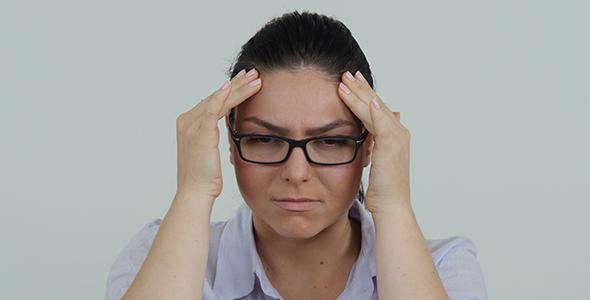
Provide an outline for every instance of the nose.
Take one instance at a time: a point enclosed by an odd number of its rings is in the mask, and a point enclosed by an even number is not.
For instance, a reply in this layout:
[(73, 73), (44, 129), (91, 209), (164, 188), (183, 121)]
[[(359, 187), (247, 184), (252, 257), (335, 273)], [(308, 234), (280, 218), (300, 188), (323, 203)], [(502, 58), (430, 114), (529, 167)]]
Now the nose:
[(313, 172), (311, 163), (308, 160), (305, 154), (303, 149), (299, 147), (294, 147), (292, 151), (287, 159), (282, 166), (281, 179), (287, 181), (294, 183), (301, 183), (309, 181), (311, 179)]

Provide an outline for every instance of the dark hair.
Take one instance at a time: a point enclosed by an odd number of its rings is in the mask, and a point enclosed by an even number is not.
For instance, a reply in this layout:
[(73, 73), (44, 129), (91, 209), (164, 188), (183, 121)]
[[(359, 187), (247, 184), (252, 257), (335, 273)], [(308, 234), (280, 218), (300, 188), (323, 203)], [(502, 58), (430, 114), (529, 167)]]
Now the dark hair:
[[(350, 31), (343, 23), (328, 16), (307, 12), (300, 13), (296, 11), (281, 16), (270, 21), (242, 46), (241, 50), (229, 72), (230, 78), (234, 77), (242, 70), (250, 70), (254, 68), (260, 73), (269, 73), (281, 71), (296, 71), (307, 68), (320, 72), (336, 82), (340, 82), (343, 74), (348, 71), (354, 74), (359, 70), (373, 89), (373, 77), (367, 60), (359, 45), (353, 37)], [(358, 200), (364, 202), (364, 190), (361, 182), (359, 191)], [(235, 116), (233, 108), (228, 116), (231, 125)]]
[(230, 78), (234, 77), (242, 69), (249, 70), (255, 67), (260, 73), (286, 70), (295, 71), (305, 68), (311, 68), (324, 73), (339, 83), (343, 74), (347, 71), (354, 73), (359, 70), (366, 79), (369, 84), (373, 89), (373, 79), (369, 64), (359, 45), (353, 37), (349, 29), (341, 22), (330, 17), (314, 13), (304, 12), (300, 13), (296, 11), (274, 19), (261, 28), (248, 42), (244, 44), (234, 64), (230, 70)]

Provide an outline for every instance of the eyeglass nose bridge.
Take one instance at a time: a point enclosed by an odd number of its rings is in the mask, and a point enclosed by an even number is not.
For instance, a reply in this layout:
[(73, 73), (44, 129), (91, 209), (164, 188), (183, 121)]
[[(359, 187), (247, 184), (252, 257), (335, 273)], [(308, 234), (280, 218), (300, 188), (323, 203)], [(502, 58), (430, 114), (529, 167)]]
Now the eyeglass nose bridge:
[(286, 162), (289, 158), (294, 148), (299, 147), (297, 148), (301, 148), (308, 162), (311, 163), (316, 164), (316, 162), (315, 162), (311, 159), (307, 150), (307, 143), (311, 141), (313, 139), (301, 140), (297, 140), (285, 139), (288, 143), (289, 144), (289, 148), (287, 153), (285, 157), (280, 163), (282, 163)]

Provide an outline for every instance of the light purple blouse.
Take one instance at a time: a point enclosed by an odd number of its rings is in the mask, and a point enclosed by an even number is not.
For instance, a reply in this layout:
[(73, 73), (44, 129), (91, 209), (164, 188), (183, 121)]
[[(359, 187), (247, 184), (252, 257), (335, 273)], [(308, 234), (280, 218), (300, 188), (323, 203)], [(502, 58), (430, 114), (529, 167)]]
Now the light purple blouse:
[[(255, 247), (252, 225), (252, 212), (248, 206), (243, 204), (234, 217), (228, 221), (211, 223), (209, 252), (203, 300), (218, 300), (241, 299), (247, 300), (262, 299), (283, 299), (271, 284), (265, 273)], [(433, 240), (429, 238), (427, 241), (440, 277), (450, 299), (462, 299), (483, 300), (487, 298), (484, 280), (479, 264), (476, 259), (477, 250), (474, 243), (469, 238), (453, 237), (448, 239)], [(346, 287), (337, 300), (351, 299), (358, 300), (370, 299), (374, 300), (378, 299), (375, 260), (375, 231), (371, 214), (357, 201), (349, 212), (350, 217), (360, 221), (362, 230), (362, 244), (359, 256), (352, 269)], [(114, 262), (107, 280), (106, 300), (120, 300), (133, 281), (147, 256), (162, 220), (157, 219), (147, 225), (133, 237)]]

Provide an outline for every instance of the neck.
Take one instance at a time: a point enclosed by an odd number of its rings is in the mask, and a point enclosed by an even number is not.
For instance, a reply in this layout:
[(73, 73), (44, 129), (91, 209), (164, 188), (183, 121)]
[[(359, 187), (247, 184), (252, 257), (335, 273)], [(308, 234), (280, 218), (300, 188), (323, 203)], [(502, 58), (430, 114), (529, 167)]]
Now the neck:
[(348, 214), (313, 237), (306, 239), (291, 239), (280, 236), (255, 216), (253, 221), (254, 225), (255, 237), (257, 250), (268, 278), (278, 291), (282, 285), (303, 286), (307, 285), (331, 287), (342, 290), (346, 284), (351, 269), (357, 259), (360, 249), (361, 242), (360, 225), (356, 220), (349, 220)]

